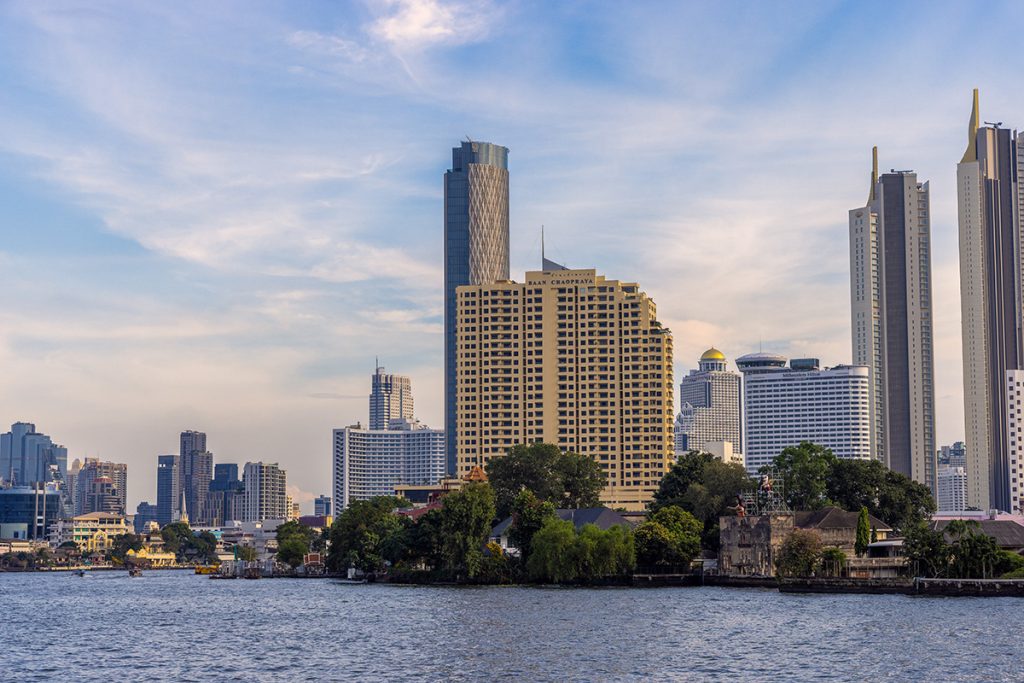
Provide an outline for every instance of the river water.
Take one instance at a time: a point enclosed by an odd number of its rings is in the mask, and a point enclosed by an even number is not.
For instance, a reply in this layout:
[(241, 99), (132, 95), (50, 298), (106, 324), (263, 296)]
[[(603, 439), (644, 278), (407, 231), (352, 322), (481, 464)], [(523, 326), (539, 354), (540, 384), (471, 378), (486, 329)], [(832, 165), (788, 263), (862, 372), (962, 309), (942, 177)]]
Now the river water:
[(343, 584), (330, 580), (216, 581), (182, 571), (152, 571), (137, 579), (120, 572), (95, 572), (81, 578), (65, 574), (0, 574), (0, 681), (443, 681), (517, 680), (528, 681), (797, 681), (827, 680), (964, 681), (1024, 681), (1024, 600), (1008, 598), (938, 598), (843, 595), (788, 595), (765, 589), (692, 588), (592, 589), (514, 587), (462, 588)]

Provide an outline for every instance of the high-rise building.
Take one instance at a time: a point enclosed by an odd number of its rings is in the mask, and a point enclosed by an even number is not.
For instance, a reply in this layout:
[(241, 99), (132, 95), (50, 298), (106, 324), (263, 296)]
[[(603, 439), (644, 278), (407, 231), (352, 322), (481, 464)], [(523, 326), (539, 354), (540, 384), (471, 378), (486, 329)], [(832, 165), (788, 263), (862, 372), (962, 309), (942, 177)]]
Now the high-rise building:
[(785, 448), (806, 441), (829, 448), (839, 458), (871, 459), (871, 426), (869, 400), (869, 368), (862, 366), (842, 366), (820, 369), (817, 359), (793, 359), (787, 369), (785, 356), (759, 352), (738, 358), (736, 362), (743, 375), (743, 388), (745, 411), (745, 459), (748, 472), (755, 473), (763, 466), (769, 464)]
[(276, 463), (268, 464), (258, 462), (245, 464), (243, 472), (243, 484), (244, 488), (242, 521), (286, 520), (288, 516), (286, 486), (286, 474)]
[(1024, 370), (1008, 370), (1006, 374), (1005, 395), (1006, 415), (1006, 423), (1005, 427), (1008, 441), (1007, 476), (1010, 503), (1008, 511), (1024, 514), (1024, 416), (1021, 412), (1024, 408), (1022, 393), (1024, 393)]
[(334, 430), (333, 500), (338, 501), (340, 511), (354, 501), (367, 500), (376, 496), (394, 495), (395, 486), (403, 484), (412, 485), (435, 484), (446, 474), (445, 437), (443, 430), (429, 428), (417, 422), (404, 419), (394, 419), (385, 430), (362, 429), (359, 425)]
[(944, 512), (963, 512), (966, 508), (967, 476), (965, 468), (960, 466), (939, 465), (937, 475), (937, 486), (936, 501), (938, 510)]
[(1007, 371), (1024, 369), (1024, 343), (1022, 325), (1022, 290), (1024, 279), (1024, 236), (1021, 229), (1021, 214), (1024, 210), (1024, 194), (1017, 179), (1024, 166), (1024, 139), (999, 124), (980, 126), (978, 91), (974, 90), (973, 106), (968, 127), (968, 146), (957, 169), (966, 446), (968, 451), (968, 505), (984, 510), (994, 508), (1006, 511), (1017, 507), (1019, 503), (1011, 499), (1010, 460), (1011, 445), (1008, 436)]
[[(127, 464), (101, 461), (97, 458), (86, 457), (76, 479), (76, 515), (87, 514), (93, 512), (107, 512), (124, 515), (126, 511), (127, 499)], [(102, 479), (109, 480), (98, 488), (93, 483)]]
[(320, 517), (332, 515), (332, 496), (320, 495), (314, 501), (314, 515)]
[(509, 191), (508, 148), (489, 143), (466, 141), (452, 150), (452, 167), (444, 175), (445, 323), (445, 430), (447, 436), (447, 466), (450, 474), (455, 471), (457, 450), (456, 355), (456, 287), (503, 281), (509, 279)]
[(939, 466), (947, 465), (953, 467), (961, 467), (967, 469), (966, 444), (961, 441), (948, 446), (941, 446), (937, 454), (937, 460)]
[(21, 485), (8, 487), (0, 487), (0, 538), (5, 539), (30, 540), (46, 541), (51, 526), (63, 517), (63, 505), (58, 484), (53, 482), (46, 484)]
[(201, 524), (208, 524), (205, 508), (210, 482), (213, 476), (213, 455), (207, 449), (207, 435), (202, 432), (189, 430), (180, 433), (179, 486), (184, 495), (185, 503), (191, 522)]
[(64, 480), (64, 475), (67, 469), (67, 449), (63, 446), (53, 443), (51, 437), (36, 431), (35, 424), (18, 422), (13, 424), (10, 431), (0, 435), (0, 479), (10, 484), (30, 484)]
[(180, 513), (179, 456), (172, 454), (158, 456), (157, 489), (157, 520), (162, 527), (175, 521)]
[(913, 171), (895, 171), (878, 176), (877, 148), (873, 149), (871, 184), (867, 205), (849, 211), (852, 345), (854, 364), (870, 367), (869, 399), (872, 424), (872, 455), (893, 469), (935, 490), (935, 461), (934, 390), (929, 183), (919, 183)]
[(222, 463), (214, 466), (214, 477), (210, 484), (204, 508), (205, 524), (213, 526), (221, 526), (232, 520), (239, 520), (243, 515), (242, 508), (244, 497), (243, 483), (238, 479), (238, 465), (234, 463)]
[(457, 372), (458, 476), (463, 476), (516, 445), (543, 442), (596, 459), (608, 478), (601, 498), (608, 506), (639, 510), (647, 504), (673, 459), (673, 410), (672, 335), (656, 318), (656, 305), (636, 284), (610, 280), (590, 269), (564, 269), (552, 263), (545, 271), (527, 272), (525, 284), (508, 281), (459, 287), (457, 303)]
[(133, 521), (133, 526), (135, 534), (144, 534), (150, 522), (158, 521), (158, 507), (146, 501), (138, 503)]
[(675, 453), (680, 454), (693, 450), (706, 450), (707, 444), (714, 442), (729, 442), (732, 454), (737, 455), (742, 454), (742, 428), (741, 375), (727, 370), (727, 359), (721, 351), (711, 347), (701, 356), (698, 369), (694, 370), (680, 381), (680, 412), (676, 419), (674, 431)]
[(387, 429), (389, 422), (394, 419), (413, 419), (413, 401), (410, 379), (405, 376), (385, 373), (383, 367), (377, 366), (372, 379), (372, 388), (369, 400), (369, 428), (374, 430)]

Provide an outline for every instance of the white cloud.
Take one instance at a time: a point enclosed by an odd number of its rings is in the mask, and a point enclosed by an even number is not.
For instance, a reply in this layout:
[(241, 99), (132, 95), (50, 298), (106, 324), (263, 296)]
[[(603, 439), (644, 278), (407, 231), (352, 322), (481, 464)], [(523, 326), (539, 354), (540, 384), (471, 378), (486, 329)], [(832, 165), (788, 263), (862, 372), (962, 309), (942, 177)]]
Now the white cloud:
[(497, 10), (488, 2), (445, 2), (441, 0), (382, 0), (374, 3), (381, 13), (369, 28), (370, 34), (390, 44), (400, 51), (419, 49), (435, 45), (448, 45), (481, 42), (487, 38), (492, 21), (496, 19)]

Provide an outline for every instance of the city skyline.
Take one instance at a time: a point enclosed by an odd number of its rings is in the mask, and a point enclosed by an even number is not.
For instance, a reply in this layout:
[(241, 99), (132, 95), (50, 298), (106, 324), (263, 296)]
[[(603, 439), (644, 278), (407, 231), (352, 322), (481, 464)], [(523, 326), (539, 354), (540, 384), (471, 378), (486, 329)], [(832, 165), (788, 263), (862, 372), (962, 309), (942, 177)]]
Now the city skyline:
[[(1, 265), (9, 276), (0, 297), (0, 364), (5, 374), (0, 424), (29, 421), (67, 446), (69, 459), (89, 457), (129, 464), (129, 508), (155, 497), (156, 456), (174, 452), (182, 428), (208, 432), (216, 462), (277, 461), (288, 472), (294, 498), (308, 507), (331, 471), (327, 428), (360, 420), (365, 412), (365, 371), (374, 356), (417, 383), (419, 417), (429, 425), (443, 425), (443, 263), (441, 178), (452, 146), (467, 135), (511, 148), (511, 276), (518, 280), (539, 261), (541, 224), (546, 226), (549, 257), (643, 284), (674, 336), (677, 377), (710, 345), (735, 358), (760, 348), (794, 357), (819, 356), (825, 366), (851, 362), (845, 211), (863, 199), (864, 160), (874, 144), (931, 183), (937, 444), (964, 440), (955, 167), (963, 152), (963, 120), (972, 87), (981, 87), (987, 117), (1013, 122), (1024, 101), (1007, 65), (1015, 62), (1008, 34), (1022, 10), (1006, 4), (995, 28), (955, 4), (926, 17), (907, 8), (856, 8), (824, 3), (776, 18), (769, 9), (685, 9), (654, 22), (623, 6), (592, 18), (579, 8), (532, 8), (422, 2), (347, 6), (323, 15), (194, 6), (182, 42), (168, 36), (168, 9), (72, 10), (24, 4), (2, 7), (0, 80), (17, 96), (0, 105)], [(898, 50), (916, 55), (914, 78), (895, 73), (884, 56)], [(984, 29), (992, 49), (943, 51)], [(849, 107), (848, 94), (871, 91), (879, 106)], [(691, 31), (686, 40), (663, 40), (670, 27)], [(875, 50), (862, 50), (863, 30), (874, 31)], [(502, 74), (500, 95), (493, 95), (494, 73)]]

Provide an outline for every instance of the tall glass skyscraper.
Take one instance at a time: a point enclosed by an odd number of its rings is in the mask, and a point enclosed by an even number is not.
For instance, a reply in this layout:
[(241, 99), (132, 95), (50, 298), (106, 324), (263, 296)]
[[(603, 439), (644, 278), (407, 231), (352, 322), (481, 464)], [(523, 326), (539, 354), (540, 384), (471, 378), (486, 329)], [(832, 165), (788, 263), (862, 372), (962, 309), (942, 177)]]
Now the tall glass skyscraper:
[(452, 168), (445, 173), (444, 181), (445, 259), (445, 421), (447, 468), (450, 474), (456, 471), (456, 288), (462, 285), (482, 284), (509, 279), (509, 197), (508, 148), (490, 143), (468, 141), (453, 149)]
[(177, 516), (180, 512), (179, 456), (172, 454), (158, 456), (157, 489), (157, 520), (162, 527), (176, 520)]

